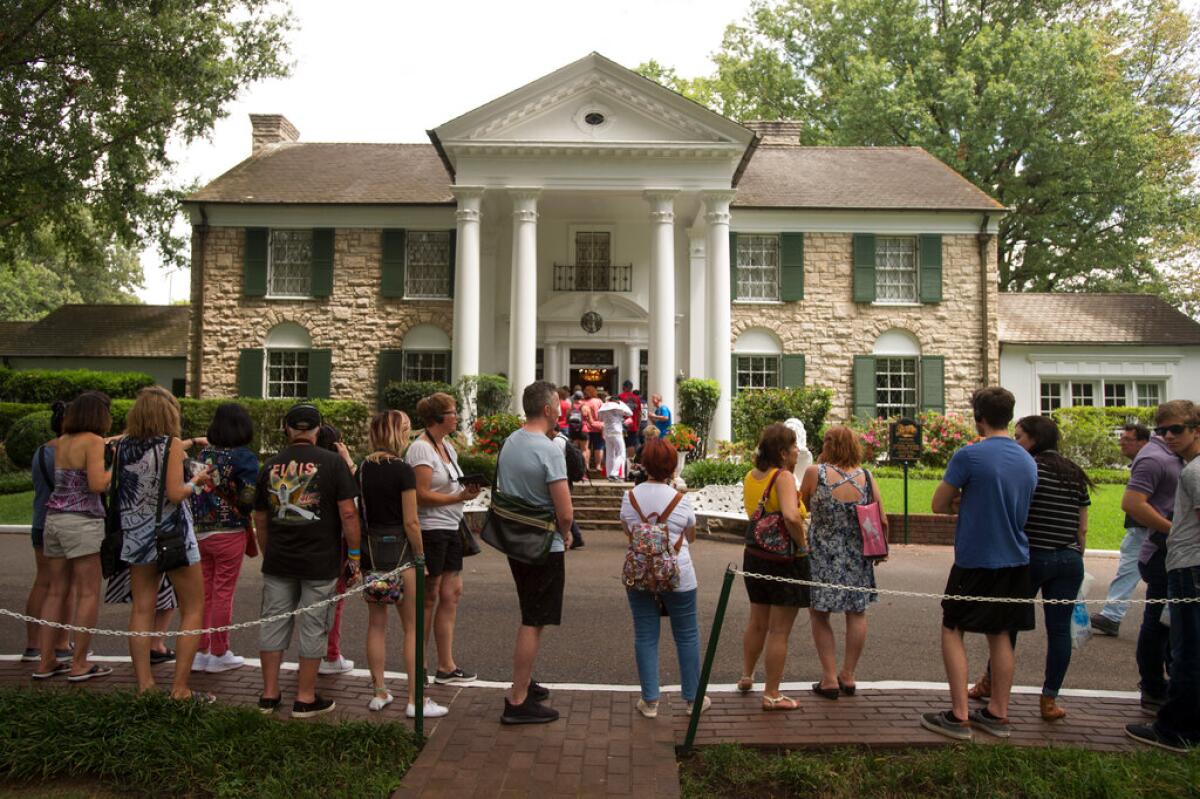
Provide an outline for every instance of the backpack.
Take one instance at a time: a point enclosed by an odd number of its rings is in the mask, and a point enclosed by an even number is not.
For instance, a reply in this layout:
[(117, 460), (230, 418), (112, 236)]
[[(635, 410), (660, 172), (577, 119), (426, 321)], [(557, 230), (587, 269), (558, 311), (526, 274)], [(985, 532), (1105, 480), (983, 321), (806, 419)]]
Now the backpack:
[(563, 438), (565, 442), (564, 453), (569, 484), (582, 481), (586, 475), (586, 465), (580, 448), (572, 441), (560, 432), (557, 436)]
[(678, 587), (680, 579), (678, 556), (683, 544), (683, 536), (671, 547), (668, 519), (685, 494), (679, 492), (661, 513), (653, 514), (655, 519), (652, 523), (641, 511), (633, 491), (628, 494), (630, 503), (640, 520), (629, 532), (630, 539), (622, 574), (624, 584), (630, 589), (658, 593), (670, 592)]
[(567, 426), (568, 430), (572, 436), (580, 436), (583, 432), (583, 417), (580, 408), (572, 408), (567, 417)]

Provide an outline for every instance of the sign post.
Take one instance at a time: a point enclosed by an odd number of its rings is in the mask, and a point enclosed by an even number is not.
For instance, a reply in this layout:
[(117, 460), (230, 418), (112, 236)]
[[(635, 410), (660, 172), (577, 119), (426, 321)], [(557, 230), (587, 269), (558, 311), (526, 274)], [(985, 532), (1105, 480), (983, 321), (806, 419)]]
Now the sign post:
[(922, 428), (918, 422), (910, 418), (902, 418), (889, 424), (888, 445), (888, 463), (900, 463), (903, 471), (903, 496), (904, 544), (909, 543), (908, 473), (910, 464), (918, 462), (922, 453)]

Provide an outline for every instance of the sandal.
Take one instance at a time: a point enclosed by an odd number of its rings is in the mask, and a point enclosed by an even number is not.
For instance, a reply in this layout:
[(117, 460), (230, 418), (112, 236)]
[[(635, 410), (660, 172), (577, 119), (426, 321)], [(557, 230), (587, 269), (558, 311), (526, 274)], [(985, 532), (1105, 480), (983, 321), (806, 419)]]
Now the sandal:
[(101, 666), (97, 664), (93, 664), (87, 671), (79, 674), (69, 674), (67, 678), (68, 682), (82, 682), (111, 675), (113, 671), (112, 667)]
[(838, 700), (840, 693), (839, 688), (825, 688), (821, 686), (820, 682), (816, 682), (811, 685), (811, 692), (816, 695), (828, 700)]
[(781, 695), (773, 698), (765, 695), (762, 698), (762, 710), (766, 712), (779, 711), (777, 712), (790, 711), (799, 709), (799, 703), (795, 700), (785, 695)]
[(968, 697), (972, 700), (981, 701), (989, 699), (991, 695), (991, 687), (990, 676), (986, 674), (977, 681), (975, 685), (969, 688), (968, 693)]
[(750, 692), (753, 688), (754, 681), (752, 676), (744, 676), (739, 679), (736, 684), (736, 687), (739, 692), (744, 694)]
[(187, 697), (175, 701), (190, 703), (194, 703), (200, 705), (211, 705), (215, 703), (217, 699), (215, 695), (195, 690), (192, 690)]
[(63, 663), (59, 662), (50, 670), (46, 672), (32, 672), (31, 677), (35, 680), (46, 680), (61, 675), (70, 673), (71, 667), (70, 663)]
[(847, 696), (854, 696), (856, 691), (856, 684), (846, 684), (839, 676), (838, 681), (838, 686), (840, 691)]

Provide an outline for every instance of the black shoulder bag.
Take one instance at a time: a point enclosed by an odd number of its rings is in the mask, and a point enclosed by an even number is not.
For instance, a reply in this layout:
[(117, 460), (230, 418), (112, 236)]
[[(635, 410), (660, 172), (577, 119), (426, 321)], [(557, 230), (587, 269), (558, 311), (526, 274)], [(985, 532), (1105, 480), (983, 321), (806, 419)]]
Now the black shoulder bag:
[(547, 561), (557, 528), (554, 513), (500, 490), (500, 465), (503, 447), (497, 457), (496, 484), (493, 488), (490, 507), (480, 536), (482, 540), (514, 560), (529, 564), (540, 564)]
[(157, 569), (159, 573), (166, 573), (188, 566), (186, 527), (183, 523), (182, 503), (164, 523), (162, 519), (165, 501), (165, 488), (170, 449), (173, 438), (168, 435), (164, 447), (158, 492), (155, 522), (156, 556)]
[(105, 528), (100, 553), (102, 576), (108, 580), (126, 569), (128, 565), (120, 558), (123, 545), (123, 534), (121, 521), (119, 487), (121, 468), (121, 447), (119, 441), (114, 448), (113, 462), (109, 489), (105, 496)]

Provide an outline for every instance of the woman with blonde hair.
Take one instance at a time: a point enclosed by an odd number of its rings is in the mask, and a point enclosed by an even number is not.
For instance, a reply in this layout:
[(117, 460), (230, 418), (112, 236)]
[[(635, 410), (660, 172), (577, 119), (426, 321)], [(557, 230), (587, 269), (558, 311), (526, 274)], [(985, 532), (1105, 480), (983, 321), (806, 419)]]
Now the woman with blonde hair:
[[(181, 539), (185, 564), (168, 570), (181, 610), (180, 629), (201, 629), (204, 615), (204, 590), (201, 557), (194, 531), (189, 499), (210, 481), (208, 467), (188, 481), (184, 470), (185, 450), (181, 436), (181, 418), (178, 400), (162, 387), (152, 386), (141, 390), (127, 416), (125, 434), (116, 447), (113, 471), (123, 536), (121, 559), (129, 564), (132, 595), (130, 631), (155, 630), (156, 602), (160, 583), (158, 539), (161, 530)], [(199, 644), (199, 635), (178, 637), (172, 698), (212, 703), (214, 696), (191, 691), (188, 681)], [(146, 637), (130, 637), (129, 646), (139, 694), (155, 688), (150, 656), (151, 640)]]
[[(822, 583), (872, 588), (876, 586), (873, 562), (863, 556), (863, 540), (855, 506), (879, 503), (886, 536), (887, 518), (883, 510), (878, 486), (861, 464), (863, 456), (857, 435), (846, 426), (829, 427), (824, 436), (818, 463), (805, 469), (800, 489), (802, 500), (810, 510), (810, 557), (812, 580)], [(856, 689), (855, 670), (865, 644), (867, 628), (865, 612), (869, 603), (877, 599), (876, 593), (813, 587), (811, 591), (810, 617), (813, 637), (822, 669), (822, 679), (811, 687), (813, 694), (835, 701), (840, 694), (853, 695)], [(846, 636), (844, 660), (840, 672), (837, 665), (837, 647), (830, 619), (830, 613), (844, 613), (846, 617)]]
[[(358, 468), (356, 476), (360, 487), (360, 506), (365, 534), (363, 541), (364, 598), (368, 605), (367, 658), (375, 693), (368, 706), (371, 711), (382, 710), (394, 700), (385, 683), (386, 636), (389, 605), (398, 605), (404, 636), (404, 652), (408, 686), (407, 716), (415, 717), (415, 692), (417, 679), (416, 648), (416, 571), (408, 567), (398, 575), (386, 577), (387, 572), (423, 556), (425, 552), (418, 512), (417, 483), (413, 468), (402, 458), (411, 430), (410, 419), (402, 411), (388, 410), (376, 414), (370, 421), (369, 440), (372, 451)], [(448, 709), (426, 697), (424, 704), (424, 717), (446, 716)]]

